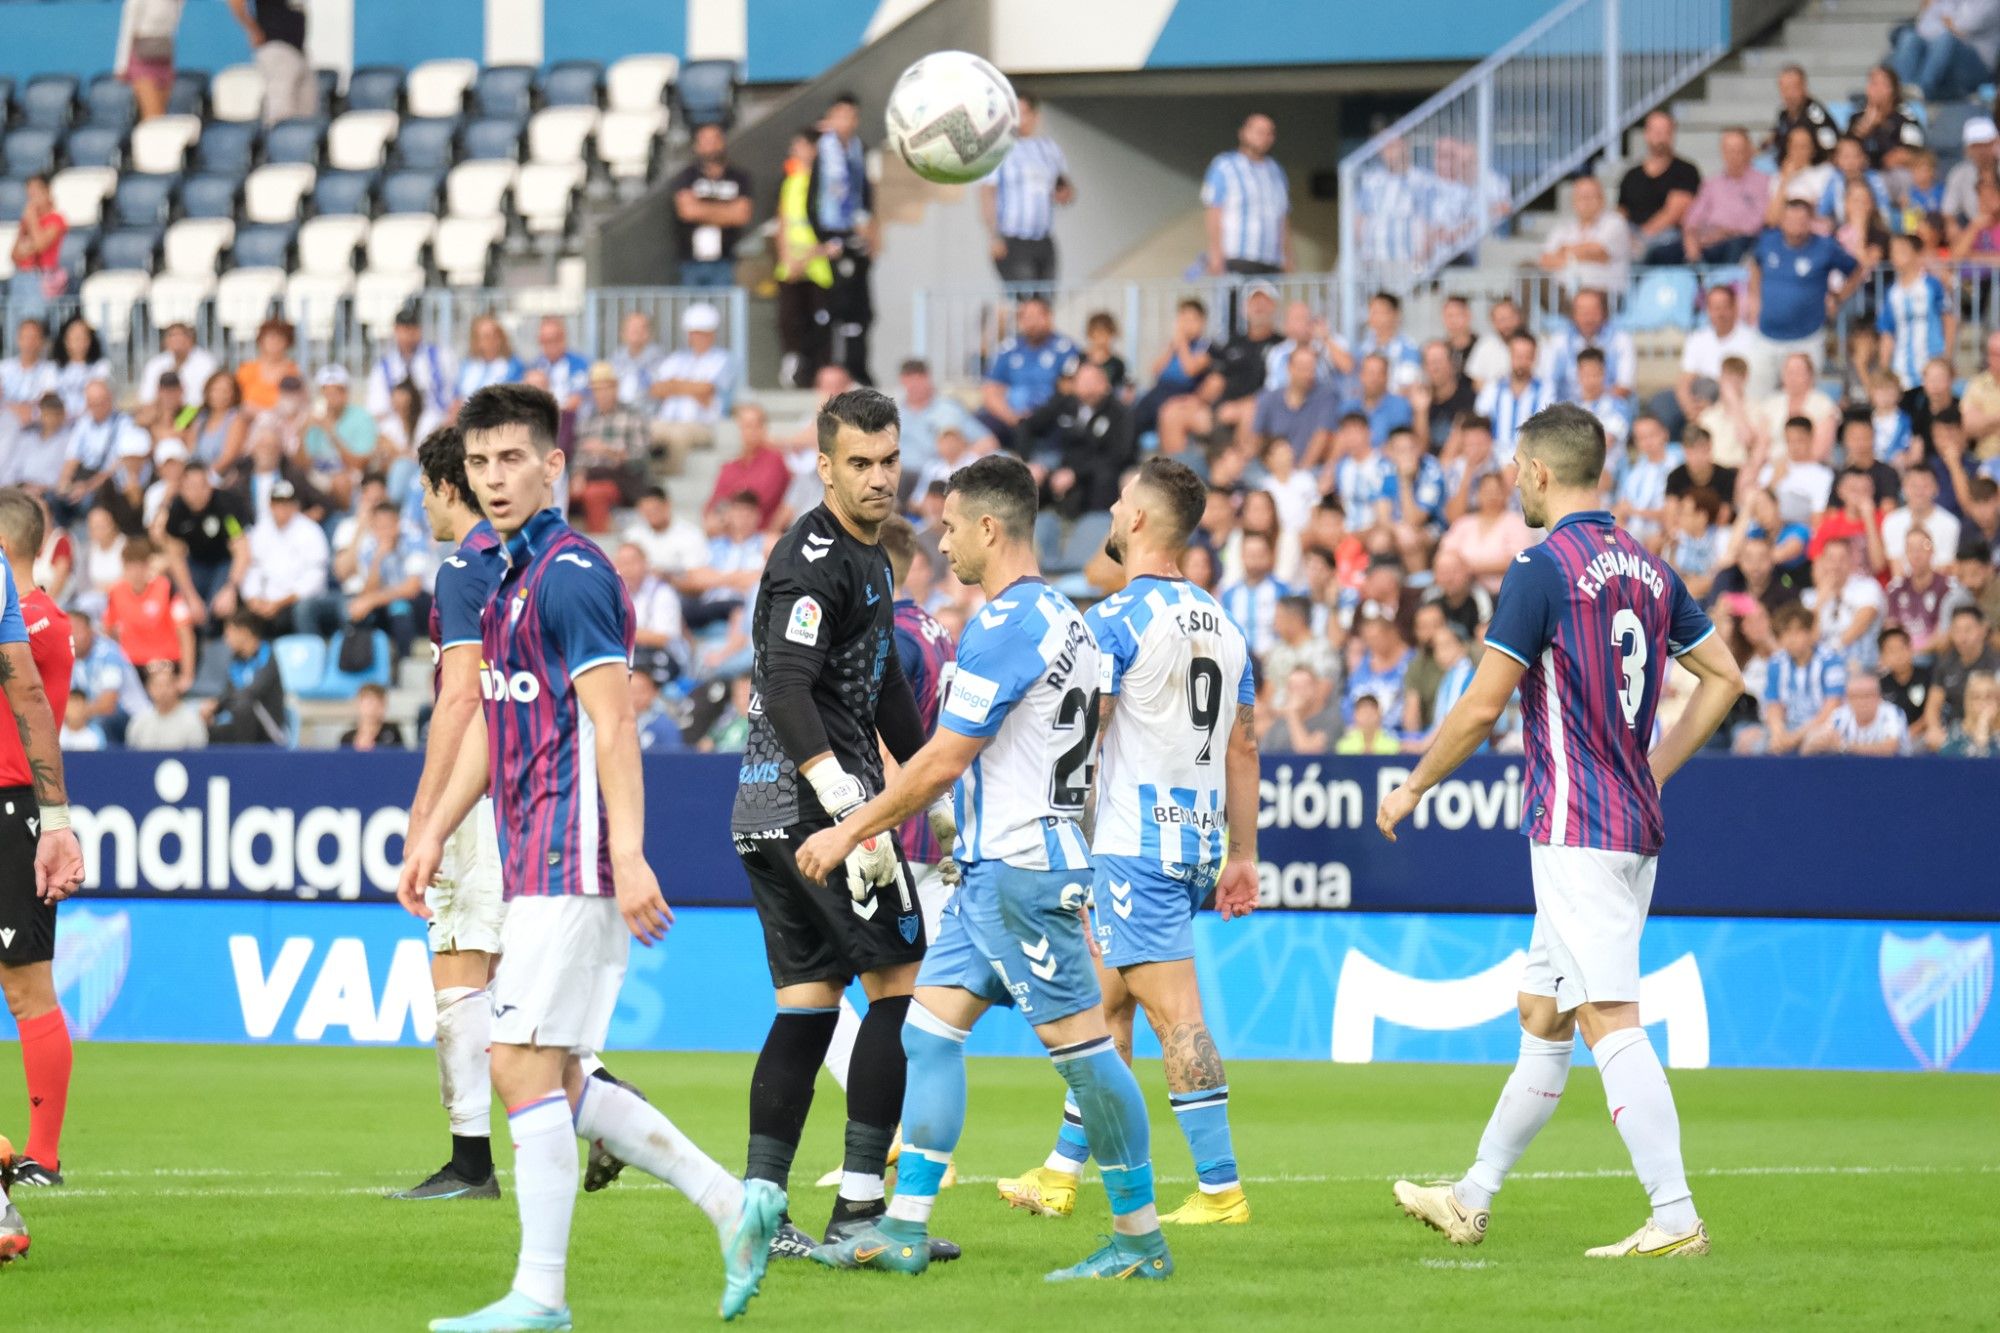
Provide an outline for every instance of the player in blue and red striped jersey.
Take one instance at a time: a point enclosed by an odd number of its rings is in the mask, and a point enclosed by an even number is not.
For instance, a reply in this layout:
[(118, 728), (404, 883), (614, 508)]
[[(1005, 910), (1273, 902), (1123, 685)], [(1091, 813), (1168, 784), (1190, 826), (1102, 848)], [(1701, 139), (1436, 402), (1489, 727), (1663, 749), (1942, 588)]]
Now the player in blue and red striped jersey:
[[(1662, 1067), (1639, 1018), (1639, 950), (1664, 834), (1659, 789), (1710, 738), (1743, 691), (1736, 663), (1674, 571), (1596, 507), (1606, 436), (1596, 417), (1572, 404), (1543, 409), (1523, 425), (1518, 447), (1518, 488), (1526, 522), (1549, 531), (1545, 542), (1518, 555), (1502, 581), (1478, 671), (1408, 781), (1383, 800), (1377, 822), (1385, 836), (1486, 739), (1518, 685), (1520, 691), (1528, 772), (1524, 804), (1536, 914), (1519, 1001), (1522, 1051), (1464, 1179), (1423, 1186), (1399, 1180), (1393, 1190), (1403, 1210), (1463, 1245), (1484, 1240), (1491, 1202), (1512, 1166), (1553, 1113), (1567, 1079), (1575, 1032), (1580, 1030), (1599, 1068), (1609, 1108), (1653, 1208), (1648, 1221), (1624, 1241), (1586, 1251), (1592, 1257), (1692, 1256), (1707, 1253), (1710, 1241), (1693, 1203), (1682, 1163), (1678, 1115)], [(1699, 681), (1686, 710), (1649, 753), (1648, 742), (1671, 659), (1686, 665)]]
[(467, 479), (501, 542), (506, 566), (481, 617), (483, 707), (470, 721), (447, 783), (425, 825), (410, 838), (399, 897), (418, 897), (437, 875), (445, 841), (489, 790), (497, 810), (507, 912), (492, 990), (492, 1083), (508, 1108), (522, 1239), (512, 1290), (501, 1300), (468, 1316), (431, 1322), (440, 1333), (474, 1333), (569, 1328), (564, 1274), (579, 1171), (571, 1136), (600, 1141), (624, 1160), (670, 1183), (702, 1208), (721, 1235), (727, 1275), (720, 1312), (733, 1319), (756, 1293), (786, 1201), (776, 1186), (733, 1178), (634, 1091), (585, 1075), (581, 1059), (604, 1044), (634, 935), (648, 946), (664, 936), (673, 919), (643, 851), (644, 795), (628, 676), (634, 631), (631, 605), (607, 557), (550, 507), (566, 461), (556, 445), (558, 406), (545, 390), (500, 384), (475, 393), (460, 409)]

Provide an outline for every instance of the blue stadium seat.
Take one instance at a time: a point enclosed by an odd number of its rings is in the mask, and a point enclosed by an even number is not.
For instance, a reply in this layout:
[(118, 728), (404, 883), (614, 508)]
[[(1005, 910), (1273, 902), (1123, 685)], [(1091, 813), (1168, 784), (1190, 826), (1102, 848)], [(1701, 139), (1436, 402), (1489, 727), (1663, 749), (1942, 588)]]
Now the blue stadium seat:
[(379, 176), (377, 171), (325, 171), (318, 175), (312, 195), (314, 215), (369, 215), (373, 212), (372, 199)]
[(403, 169), (445, 171), (453, 162), (453, 148), (459, 129), (459, 121), (448, 117), (411, 117), (403, 120), (392, 151), (392, 166)]
[(393, 66), (374, 65), (361, 67), (353, 71), (349, 78), (345, 104), (346, 110), (380, 110), (401, 111), (404, 70)]
[(314, 75), (317, 86), (319, 111), (322, 115), (331, 116), (339, 96), (339, 71), (333, 69), (321, 68), (314, 71)]
[(195, 115), (206, 119), (209, 112), (209, 97), (208, 92), (210, 77), (206, 70), (177, 70), (169, 96), (168, 113)]
[(483, 119), (504, 119), (524, 123), (533, 109), (533, 94), (536, 71), (531, 65), (487, 66), (477, 75), (472, 92), (473, 115)]
[(175, 195), (182, 179), (179, 175), (136, 173), (126, 173), (120, 177), (108, 211), (111, 225), (118, 227), (164, 226), (170, 219)]
[(184, 217), (203, 219), (231, 218), (235, 216), (243, 176), (230, 173), (206, 173), (192, 176), (183, 185), (181, 200)]
[(351, 700), (362, 686), (371, 684), (386, 687), (391, 683), (391, 647), (389, 636), (382, 630), (372, 632), (373, 657), (368, 670), (358, 673), (342, 672), (335, 654), (328, 653), (323, 677), (317, 684), (294, 691), (301, 699), (328, 700)]
[(325, 117), (298, 117), (285, 120), (271, 127), (266, 136), (263, 160), (269, 163), (300, 163), (316, 166), (320, 165), (328, 122)]
[(1699, 284), (1695, 272), (1687, 267), (1645, 267), (1627, 299), (1619, 323), (1627, 332), (1648, 332), (1666, 329), (1691, 330), (1694, 325)]
[(62, 138), (61, 131), (39, 126), (24, 126), (7, 133), (0, 151), (4, 151), (6, 175), (18, 179), (25, 179), (34, 175), (51, 173), (54, 168), (57, 148)]
[(520, 156), (522, 133), (522, 124), (509, 119), (485, 119), (474, 123), (465, 130), (463, 160), (517, 160)]
[(104, 73), (93, 78), (84, 95), (84, 124), (129, 130), (137, 118), (136, 105), (131, 86), (114, 74)]
[(272, 642), (272, 652), (284, 689), (295, 696), (319, 686), (326, 676), (329, 656), (328, 642), (315, 634), (302, 633), (281, 636)]
[(13, 76), (0, 76), (0, 125), (4, 125), (12, 117), (16, 104), (15, 92), (17, 88)]
[(69, 135), (65, 147), (65, 155), (70, 166), (118, 167), (123, 163), (126, 131), (106, 126), (86, 125), (75, 130)]
[(106, 233), (98, 244), (97, 259), (98, 267), (106, 269), (131, 269), (152, 272), (155, 266), (164, 232), (163, 226), (122, 228)]
[(41, 74), (30, 78), (21, 93), (20, 108), (24, 124), (54, 130), (64, 130), (74, 122), (80, 82), (76, 76), (68, 74)]
[(238, 229), (234, 240), (230, 268), (287, 268), (298, 225), (286, 223), (243, 226)]
[(59, 254), (59, 263), (73, 275), (81, 275), (89, 268), (96, 249), (101, 230), (96, 227), (71, 227), (65, 235)]
[(240, 178), (248, 174), (255, 162), (255, 152), (260, 128), (256, 123), (212, 121), (205, 125), (194, 151), (193, 166), (194, 171), (230, 174)]
[(601, 105), (604, 69), (601, 62), (590, 60), (567, 60), (553, 63), (542, 80), (542, 98), (545, 106), (578, 106), (593, 107)]
[(683, 63), (680, 67), (673, 94), (684, 124), (691, 127), (707, 124), (729, 125), (733, 120), (737, 82), (737, 63), (731, 60), (695, 60)]
[(23, 180), (8, 177), (0, 178), (0, 221), (15, 222), (19, 220), (24, 212), (26, 187)]
[(382, 183), (380, 195), (383, 212), (388, 213), (437, 213), (444, 174), (441, 170), (404, 170), (391, 173)]

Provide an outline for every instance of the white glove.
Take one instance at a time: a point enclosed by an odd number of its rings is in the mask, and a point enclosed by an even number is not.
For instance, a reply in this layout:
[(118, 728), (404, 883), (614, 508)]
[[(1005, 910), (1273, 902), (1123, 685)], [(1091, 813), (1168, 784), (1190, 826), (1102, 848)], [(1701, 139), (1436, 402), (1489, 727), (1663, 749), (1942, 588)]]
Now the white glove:
[[(866, 901), (877, 887), (893, 884), (899, 872), (894, 841), (890, 833), (884, 832), (862, 841), (845, 860), (849, 894), (856, 902)], [(845, 818), (865, 803), (866, 793), (859, 779), (848, 773), (830, 756), (804, 772), (824, 809), (838, 820)]]
[(930, 831), (938, 843), (946, 859), (950, 859), (957, 833), (955, 809), (951, 791), (947, 792), (928, 807), (926, 814)]

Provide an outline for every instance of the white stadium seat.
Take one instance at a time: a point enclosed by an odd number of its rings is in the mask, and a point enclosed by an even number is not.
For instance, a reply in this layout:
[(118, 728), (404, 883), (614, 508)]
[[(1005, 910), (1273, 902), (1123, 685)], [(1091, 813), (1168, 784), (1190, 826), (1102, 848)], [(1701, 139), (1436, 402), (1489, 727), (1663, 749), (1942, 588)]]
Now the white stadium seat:
[(427, 117), (458, 116), (463, 112), (466, 94), (478, 73), (478, 63), (469, 59), (439, 59), (422, 62), (410, 69), (405, 84), (407, 104), (411, 115)]
[(485, 217), (448, 217), (440, 221), (433, 246), (436, 265), (446, 283), (453, 286), (472, 287), (485, 286), (492, 249), (504, 239), (506, 224), (503, 218), (497, 215)]
[[(212, 273), (165, 273), (153, 279), (148, 302), (152, 320), (156, 328), (175, 322), (196, 323), (203, 303), (215, 293), (217, 281)], [(189, 400), (197, 400), (202, 386), (190, 385), (186, 387)]]
[(422, 271), (422, 251), (434, 239), (437, 221), (433, 216), (419, 214), (393, 214), (379, 218), (371, 225), (366, 242), (366, 261), (368, 269), (380, 272)]
[(265, 164), (253, 170), (245, 182), (243, 211), (246, 220), (253, 223), (289, 223), (298, 220), (305, 197), (312, 190), (317, 173), (311, 165), (299, 163)]
[(665, 91), (678, 73), (678, 59), (670, 54), (655, 55), (632, 55), (617, 60), (608, 68), (606, 76), (607, 106), (613, 110), (642, 110), (654, 107), (663, 107)]
[(585, 181), (585, 166), (580, 161), (566, 164), (547, 164), (531, 163), (523, 166), (516, 192), (517, 207), (530, 233), (538, 235), (561, 234), (566, 231), (574, 209), (575, 195)]
[(527, 136), (529, 161), (554, 163), (583, 160), (589, 139), (597, 132), (600, 114), (594, 107), (559, 106), (546, 108), (534, 114), (528, 123)]
[(385, 339), (392, 335), (396, 316), (410, 300), (422, 292), (425, 285), (425, 274), (419, 269), (385, 272), (371, 269), (362, 273), (355, 283), (354, 308), (356, 318), (370, 338)]
[(490, 160), (462, 162), (449, 171), (445, 186), (446, 214), (454, 217), (481, 218), (503, 214), (506, 197), (514, 187), (519, 168), (516, 163)]
[(237, 122), (254, 122), (262, 118), (265, 83), (262, 73), (253, 64), (241, 64), (227, 67), (217, 73), (211, 81), (209, 90), (212, 113), (217, 120)]
[(285, 270), (277, 268), (244, 268), (231, 270), (223, 275), (217, 284), (214, 296), (218, 321), (231, 339), (241, 342), (252, 342), (258, 328), (268, 316), (272, 303), (282, 295), (286, 280)]
[(360, 110), (346, 112), (333, 120), (328, 130), (327, 161), (333, 169), (365, 171), (379, 168), (385, 160), (388, 145), (398, 131), (400, 121), (396, 112), (384, 110)]
[(152, 280), (146, 272), (134, 270), (102, 270), (85, 277), (79, 291), (79, 308), (96, 328), (105, 342), (115, 346), (123, 346), (130, 342), (133, 308), (147, 297)]
[(184, 169), (188, 152), (200, 134), (201, 120), (194, 115), (162, 115), (139, 122), (132, 131), (128, 151), (128, 163), (137, 172), (170, 174)]
[(50, 181), (49, 186), (56, 210), (70, 226), (96, 226), (99, 222), (104, 204), (116, 187), (118, 170), (108, 167), (72, 167), (56, 173)]
[(604, 115), (597, 134), (598, 153), (613, 177), (622, 180), (645, 180), (651, 164), (655, 144), (665, 128), (665, 114), (655, 118), (640, 112), (609, 112)]
[(234, 240), (235, 223), (228, 219), (184, 219), (170, 225), (165, 235), (162, 273), (183, 277), (206, 276), (212, 283), (222, 254)]
[(297, 326), (301, 335), (310, 340), (323, 341), (333, 336), (341, 303), (352, 293), (354, 278), (352, 272), (332, 275), (295, 272), (288, 280), (284, 296), (285, 317)]
[(367, 218), (356, 215), (333, 215), (313, 218), (302, 224), (297, 240), (298, 272), (324, 277), (344, 276), (351, 280), (356, 253), (367, 235), (370, 225)]

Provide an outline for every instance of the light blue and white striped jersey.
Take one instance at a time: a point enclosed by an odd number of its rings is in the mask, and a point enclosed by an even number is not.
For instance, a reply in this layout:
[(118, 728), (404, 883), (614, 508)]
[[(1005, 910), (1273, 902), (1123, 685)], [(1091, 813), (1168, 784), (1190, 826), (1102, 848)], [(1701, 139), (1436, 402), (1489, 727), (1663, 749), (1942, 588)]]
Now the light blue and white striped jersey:
[(1636, 351), (1630, 335), (1608, 323), (1595, 338), (1587, 338), (1572, 326), (1549, 334), (1542, 340), (1538, 375), (1553, 386), (1558, 401), (1574, 401), (1579, 392), (1576, 369), (1577, 355), (1587, 348), (1597, 348), (1605, 357), (1605, 382), (1608, 387), (1632, 392), (1636, 386)]
[(1932, 358), (1949, 355), (1946, 344), (1944, 322), (1950, 297), (1937, 275), (1925, 272), (1911, 285), (1899, 280), (1891, 284), (1884, 293), (1877, 316), (1877, 331), (1893, 337), (1890, 366), (1906, 391), (1921, 384), (1923, 368)]
[(1276, 605), (1281, 598), (1290, 595), (1294, 589), (1274, 577), (1268, 576), (1255, 584), (1238, 580), (1226, 585), (1220, 591), (1219, 600), (1224, 612), (1248, 642), (1254, 652), (1261, 654), (1269, 649), (1274, 639), (1274, 621)]
[(1469, 656), (1461, 659), (1443, 672), (1434, 695), (1430, 714), (1433, 728), (1445, 718), (1469, 687), (1476, 671)]
[(1019, 579), (969, 619), (958, 644), (957, 668), (938, 720), (940, 727), (988, 742), (957, 782), (954, 793), (958, 828), (955, 856), (960, 862), (1001, 861), (1016, 868), (1086, 870), (1090, 864), (1087, 845), (1078, 823), (1092, 779), (1098, 721), (1099, 652), (1083, 617), (1069, 600), (1039, 578)]
[(1406, 335), (1398, 332), (1385, 341), (1378, 338), (1372, 329), (1364, 329), (1355, 352), (1357, 362), (1371, 355), (1383, 356), (1388, 365), (1392, 391), (1399, 385), (1398, 372), (1403, 372), (1405, 376), (1421, 375), (1421, 354), (1418, 345)]
[(1398, 172), (1377, 163), (1362, 174), (1356, 188), (1360, 227), (1358, 242), (1364, 263), (1395, 264), (1418, 262), (1427, 256), (1428, 248), (1425, 228), (1438, 201), (1440, 182), (1433, 173), (1414, 167)]
[(845, 143), (831, 130), (822, 133), (817, 143), (815, 171), (819, 174), (818, 204), (814, 224), (821, 234), (850, 232), (855, 229), (866, 206), (866, 177), (864, 152), (858, 136)]
[(1388, 502), (1391, 519), (1395, 522), (1415, 521), (1442, 526), (1445, 505), (1448, 495), (1444, 470), (1434, 456), (1424, 452), (1419, 459), (1412, 497), (1416, 512), (1413, 516), (1405, 513), (1400, 479), (1392, 460), (1384, 456), (1379, 466), (1378, 498)]
[[(1846, 178), (1835, 170), (1829, 177), (1823, 189), (1817, 211), (1820, 216), (1830, 218), (1838, 225), (1845, 224), (1845, 201), (1848, 183)], [(1882, 173), (1868, 169), (1862, 175), (1874, 197), (1878, 214), (1885, 222), (1895, 211), (1888, 185)]]
[(1531, 379), (1525, 387), (1517, 389), (1510, 376), (1492, 382), (1480, 393), (1476, 403), (1477, 412), (1491, 421), (1494, 444), (1493, 453), (1495, 460), (1503, 466), (1512, 461), (1516, 450), (1520, 427), (1536, 413), (1557, 401), (1547, 380), (1540, 378)]
[(1085, 618), (1100, 648), (1099, 692), (1116, 700), (1103, 741), (1092, 846), (1093, 854), (1138, 857), (1167, 866), (1215, 865), (1224, 857), (1226, 826), (1226, 758), (1238, 705), (1254, 705), (1255, 687), (1245, 638), (1211, 595), (1186, 580), (1146, 576), (1094, 606)]
[(1059, 146), (1046, 136), (1037, 135), (1018, 139), (994, 174), (997, 229), (1001, 237), (1038, 240), (1048, 237), (1053, 226), (1054, 192), (1060, 179), (1067, 174), (1066, 162)]
[(1908, 415), (1899, 408), (1887, 413), (1877, 413), (1872, 416), (1875, 455), (1878, 460), (1892, 464), (1911, 447), (1913, 433)]
[[(1635, 452), (1626, 465), (1618, 480), (1615, 499), (1635, 511), (1660, 511), (1665, 505), (1667, 478), (1681, 464), (1685, 455), (1679, 446), (1669, 444), (1658, 461), (1650, 459), (1641, 452)], [(1633, 513), (1624, 520), (1623, 526), (1637, 536), (1648, 539), (1660, 531), (1660, 520)]]
[(1850, 705), (1844, 704), (1836, 709), (1829, 719), (1829, 724), (1846, 749), (1893, 740), (1896, 744), (1896, 753), (1906, 753), (1909, 748), (1907, 724), (1902, 709), (1884, 700), (1877, 705), (1876, 715), (1869, 724), (1863, 725), (1855, 716)]
[(1362, 457), (1343, 455), (1334, 462), (1334, 491), (1338, 496), (1349, 523), (1359, 531), (1372, 524), (1373, 505), (1381, 496), (1383, 456), (1379, 448)]
[(1225, 258), (1279, 266), (1283, 261), (1282, 231), (1289, 212), (1288, 184), (1283, 170), (1272, 157), (1254, 162), (1239, 150), (1216, 155), (1206, 170), (1201, 190), (1202, 205), (1221, 209), (1222, 250)]
[(1839, 656), (1819, 646), (1806, 663), (1800, 664), (1786, 652), (1775, 653), (1768, 665), (1763, 700), (1777, 705), (1782, 709), (1786, 728), (1795, 730), (1809, 723), (1827, 700), (1845, 698), (1847, 669)]
[[(1626, 401), (1614, 394), (1607, 392), (1594, 400), (1578, 397), (1567, 399), (1596, 416), (1605, 429), (1611, 449), (1621, 456), (1628, 442), (1632, 418)], [(1622, 457), (1615, 466), (1622, 472)]]

